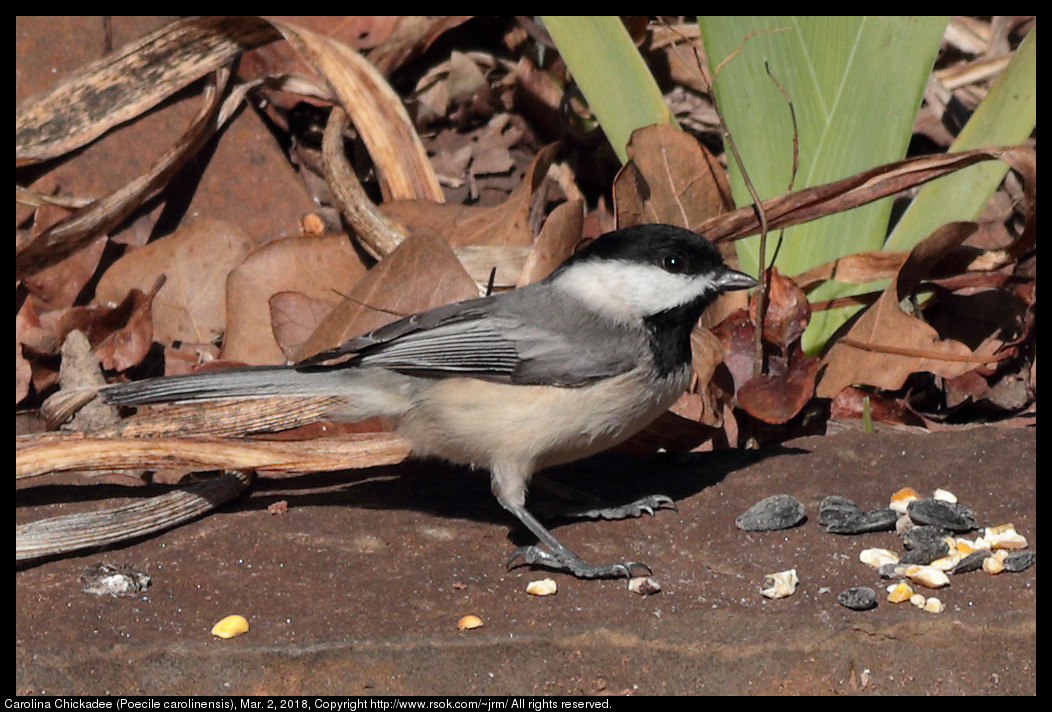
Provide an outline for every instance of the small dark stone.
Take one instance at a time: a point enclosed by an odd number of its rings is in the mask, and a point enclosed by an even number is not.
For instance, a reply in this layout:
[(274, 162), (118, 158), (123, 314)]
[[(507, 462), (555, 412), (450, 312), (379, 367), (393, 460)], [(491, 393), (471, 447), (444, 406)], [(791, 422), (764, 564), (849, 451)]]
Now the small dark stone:
[(959, 561), (955, 566), (950, 569), (950, 573), (955, 575), (957, 574), (966, 573), (980, 569), (984, 560), (991, 554), (988, 550), (978, 550), (969, 554)]
[(872, 588), (866, 587), (851, 587), (842, 592), (837, 596), (837, 600), (846, 607), (853, 610), (867, 610), (877, 607), (877, 602), (876, 593)]
[(893, 510), (885, 508), (865, 512), (859, 511), (828, 512), (826, 519), (826, 532), (841, 534), (856, 534), (879, 531), (885, 531), (894, 529), (899, 514)]
[(735, 523), (737, 527), (747, 531), (769, 531), (783, 529), (794, 526), (802, 521), (805, 515), (804, 505), (795, 498), (786, 494), (768, 497), (755, 504), (736, 519)]
[(914, 501), (909, 504), (907, 510), (911, 520), (917, 524), (934, 525), (956, 532), (962, 532), (977, 528), (977, 524), (971, 511), (958, 504), (929, 498)]
[(1020, 572), (1028, 568), (1036, 562), (1036, 552), (1029, 550), (1018, 550), (1010, 553), (1006, 556), (1003, 562), (1005, 570), (1011, 572)]

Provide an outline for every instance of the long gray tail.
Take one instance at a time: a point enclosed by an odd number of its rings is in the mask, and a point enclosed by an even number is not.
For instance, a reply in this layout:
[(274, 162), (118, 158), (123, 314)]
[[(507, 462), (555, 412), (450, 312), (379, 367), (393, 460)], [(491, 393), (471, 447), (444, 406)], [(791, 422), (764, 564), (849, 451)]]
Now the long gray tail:
[(140, 405), (191, 401), (292, 396), (337, 396), (344, 400), (338, 411), (342, 417), (353, 420), (376, 416), (399, 416), (408, 408), (416, 386), (413, 378), (378, 368), (320, 368), (312, 370), (298, 370), (289, 366), (245, 366), (190, 374), (149, 379), (106, 386), (98, 391), (105, 402), (112, 405)]
[(306, 374), (284, 366), (249, 366), (182, 375), (163, 377), (110, 385), (101, 389), (100, 394), (106, 403), (113, 405), (135, 405), (232, 398), (261, 397), (272, 395), (320, 395), (316, 379), (313, 383), (308, 377), (316, 374)]

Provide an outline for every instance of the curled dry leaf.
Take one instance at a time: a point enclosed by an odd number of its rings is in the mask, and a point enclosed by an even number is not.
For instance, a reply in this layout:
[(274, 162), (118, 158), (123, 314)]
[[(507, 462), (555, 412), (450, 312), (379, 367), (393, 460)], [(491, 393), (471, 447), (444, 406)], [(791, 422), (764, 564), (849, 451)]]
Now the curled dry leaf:
[(958, 246), (976, 229), (972, 223), (952, 223), (941, 228), (914, 248), (899, 273), (874, 305), (855, 322), (845, 337), (838, 340), (821, 361), (825, 368), (815, 394), (820, 397), (832, 397), (851, 384), (867, 384), (891, 390), (899, 389), (911, 373), (921, 371), (930, 372), (948, 378), (954, 378), (985, 363), (997, 360), (995, 353), (1001, 342), (989, 342), (981, 353), (975, 353), (961, 342), (941, 339), (935, 329), (923, 321), (905, 313), (899, 305), (900, 299), (909, 294), (934, 265)]
[(737, 392), (738, 404), (751, 415), (769, 423), (785, 423), (798, 413), (811, 398), (814, 391), (815, 380), (820, 363), (818, 358), (805, 356), (798, 343), (790, 349), (787, 366), (784, 371), (755, 377), (746, 382)]
[[(838, 181), (793, 192), (767, 200), (762, 203), (769, 230), (774, 230), (850, 209), (927, 182), (974, 164), (990, 160), (1004, 160), (1016, 168), (1026, 171), (1028, 163), (1036, 163), (1036, 155), (1033, 149), (1020, 146), (987, 148), (940, 155), (926, 155), (876, 167)], [(755, 209), (750, 205), (708, 219), (697, 229), (714, 241), (730, 240), (758, 233), (760, 228)]]
[(581, 238), (584, 215), (584, 202), (580, 199), (571, 199), (555, 208), (546, 220), (522, 268), (516, 286), (520, 287), (544, 278), (560, 264), (572, 255)]

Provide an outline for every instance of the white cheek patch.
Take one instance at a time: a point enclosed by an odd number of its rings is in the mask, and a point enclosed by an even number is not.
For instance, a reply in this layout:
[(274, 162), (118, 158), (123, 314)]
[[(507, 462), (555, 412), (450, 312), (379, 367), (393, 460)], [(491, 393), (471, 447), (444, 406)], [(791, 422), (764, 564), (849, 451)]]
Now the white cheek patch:
[(692, 302), (700, 296), (717, 292), (718, 287), (711, 277), (694, 274), (672, 274), (652, 265), (614, 261), (580, 262), (562, 273), (553, 283), (556, 287), (565, 290), (600, 313), (619, 320), (629, 322)]

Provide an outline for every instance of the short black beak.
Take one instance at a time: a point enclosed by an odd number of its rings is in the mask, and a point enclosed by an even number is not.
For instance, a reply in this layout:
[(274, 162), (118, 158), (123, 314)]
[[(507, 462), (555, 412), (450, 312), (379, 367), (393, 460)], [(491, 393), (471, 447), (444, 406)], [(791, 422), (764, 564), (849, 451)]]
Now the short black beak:
[(730, 291), (751, 288), (757, 284), (757, 280), (748, 274), (726, 267), (717, 280), (718, 287), (722, 291)]

